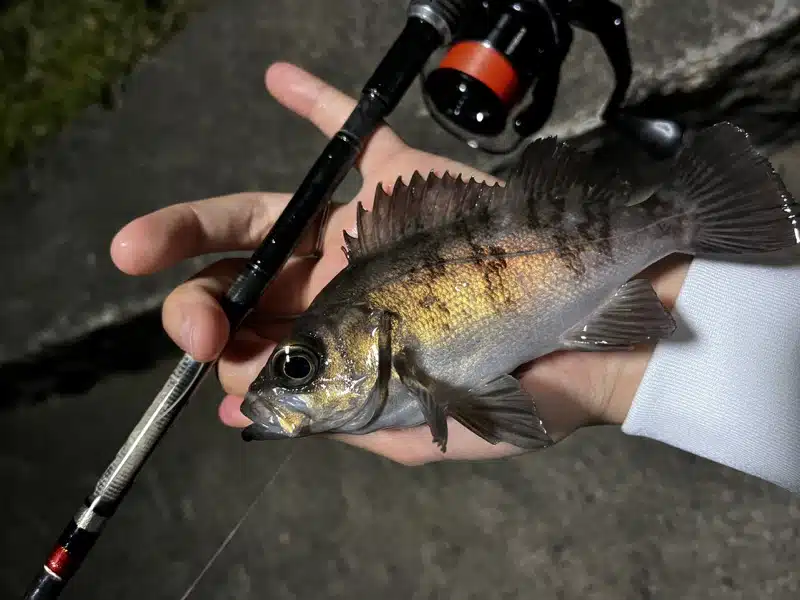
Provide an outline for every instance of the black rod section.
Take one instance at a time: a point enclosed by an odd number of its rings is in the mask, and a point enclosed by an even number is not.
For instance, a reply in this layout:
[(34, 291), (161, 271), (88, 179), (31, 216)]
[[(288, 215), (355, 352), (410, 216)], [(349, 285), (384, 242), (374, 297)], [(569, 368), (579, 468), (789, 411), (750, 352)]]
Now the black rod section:
[[(419, 2), (411, 2), (415, 7), (402, 31), (364, 87), (359, 102), (339, 132), (329, 141), (268, 234), (222, 300), (222, 305), (229, 320), (231, 336), (255, 306), (262, 294), (292, 254), (309, 225), (329, 201), (332, 194), (355, 163), (367, 140), (395, 108), (434, 51), (445, 41), (447, 33), (442, 27), (443, 19), (432, 9), (419, 13)], [(180, 361), (162, 389), (135, 427), (113, 461), (98, 481), (95, 489), (62, 533), (50, 555), (23, 598), (27, 600), (49, 600), (57, 598), (83, 562), (149, 456), (206, 375), (213, 363), (199, 363), (187, 354)]]

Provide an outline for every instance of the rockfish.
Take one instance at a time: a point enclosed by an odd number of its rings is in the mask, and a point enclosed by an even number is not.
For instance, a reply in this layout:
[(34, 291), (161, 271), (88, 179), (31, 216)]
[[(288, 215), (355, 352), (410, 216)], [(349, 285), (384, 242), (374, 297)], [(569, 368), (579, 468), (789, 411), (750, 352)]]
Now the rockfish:
[(400, 178), (387, 195), (379, 184), (371, 213), (358, 205), (356, 238), (343, 233), (348, 264), (317, 296), (306, 311), (293, 322), (291, 334), (281, 341), (247, 392), (241, 412), (254, 422), (243, 431), (244, 439), (274, 439), (334, 432), (356, 434), (428, 424), (435, 444), (446, 451), (448, 416), (491, 443), (506, 442), (527, 450), (553, 444), (538, 415), (535, 402), (512, 374), (520, 366), (556, 350), (606, 351), (627, 349), (669, 337), (677, 326), (647, 280), (635, 277), (644, 269), (673, 252), (709, 258), (776, 251), (800, 243), (797, 204), (767, 160), (752, 147), (745, 131), (725, 122), (697, 132), (675, 160), (669, 179), (647, 197), (635, 197), (629, 184), (612, 169), (598, 167), (590, 155), (550, 136), (530, 143), (504, 186), (416, 172), (406, 185)]

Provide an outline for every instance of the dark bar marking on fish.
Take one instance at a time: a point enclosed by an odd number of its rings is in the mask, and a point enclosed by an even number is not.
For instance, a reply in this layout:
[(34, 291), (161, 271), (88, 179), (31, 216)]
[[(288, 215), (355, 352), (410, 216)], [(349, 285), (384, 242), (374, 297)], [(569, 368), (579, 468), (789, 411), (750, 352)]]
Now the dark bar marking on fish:
[(579, 204), (583, 207), (582, 220), (576, 225), (576, 232), (579, 238), (586, 244), (591, 244), (602, 257), (608, 260), (612, 260), (611, 227), (612, 213), (620, 201), (626, 199), (627, 195), (620, 199), (605, 193), (597, 192), (586, 201)]
[(555, 243), (556, 255), (561, 261), (564, 266), (578, 278), (584, 276), (586, 272), (586, 266), (582, 258), (585, 246), (570, 243), (571, 236), (560, 228), (553, 231), (553, 239)]
[[(503, 270), (508, 266), (503, 255), (504, 250), (497, 245), (494, 252), (489, 248), (482, 245), (477, 241), (473, 231), (474, 224), (462, 219), (457, 225), (457, 229), (469, 247), (471, 261), (481, 270), (485, 284), (483, 292), (490, 306), (494, 306), (494, 300), (498, 294), (502, 295), (506, 304), (512, 300), (507, 290), (503, 291), (504, 283), (504, 277)], [(477, 213), (477, 220), (479, 225), (486, 227), (490, 221), (488, 210), (482, 210)]]
[(599, 210), (591, 222), (593, 225), (592, 229), (593, 241), (596, 245), (598, 251), (609, 260), (613, 259), (611, 239), (611, 215), (610, 206), (598, 204), (598, 210), (602, 207), (602, 211)]
[(539, 214), (533, 202), (528, 202), (526, 208), (527, 223), (529, 228), (532, 230), (538, 230), (541, 226), (539, 218)]
[(411, 285), (415, 284), (427, 288), (427, 293), (418, 303), (425, 310), (435, 310), (441, 313), (442, 317), (438, 322), (445, 331), (449, 331), (451, 327), (449, 318), (451, 311), (445, 299), (441, 298), (437, 290), (438, 281), (447, 276), (446, 261), (442, 255), (443, 239), (433, 238), (427, 241), (429, 247), (422, 257), (422, 263), (420, 268), (409, 275), (408, 280)]
[(488, 246), (488, 259), (485, 264), (485, 271), (484, 276), (489, 286), (496, 285), (500, 292), (503, 304), (507, 308), (514, 305), (514, 299), (510, 290), (506, 272), (508, 266), (507, 255), (507, 251), (504, 247), (495, 244)]
[(446, 241), (443, 236), (430, 236), (426, 241), (427, 250), (422, 257), (422, 270), (429, 272), (428, 282), (431, 287), (431, 293), (433, 293), (433, 288), (438, 279), (445, 277), (447, 273), (446, 264), (443, 253), (444, 245)]
[(436, 297), (432, 293), (428, 293), (427, 295), (422, 298), (419, 302), (420, 307), (424, 309), (428, 309), (436, 303), (437, 301)]
[[(583, 255), (588, 246), (593, 240), (591, 235), (592, 217), (589, 202), (573, 203), (572, 208), (567, 208), (568, 199), (571, 199), (578, 195), (576, 188), (571, 188), (566, 192), (566, 196), (557, 195), (552, 197), (551, 204), (560, 217), (557, 221), (553, 218), (546, 226), (552, 228), (552, 233), (557, 255), (567, 269), (579, 278), (585, 275), (587, 267), (583, 259)], [(584, 244), (574, 244), (576, 237)], [(577, 221), (570, 222), (570, 216), (574, 219), (579, 216)]]

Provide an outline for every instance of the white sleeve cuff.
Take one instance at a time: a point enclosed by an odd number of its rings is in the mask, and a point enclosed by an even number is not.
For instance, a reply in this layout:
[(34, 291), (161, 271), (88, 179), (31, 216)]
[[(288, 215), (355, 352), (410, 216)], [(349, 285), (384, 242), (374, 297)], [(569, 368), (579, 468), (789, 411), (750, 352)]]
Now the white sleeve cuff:
[(728, 263), (696, 259), (692, 263), (676, 304), (675, 312), (679, 327), (674, 339), (658, 343), (622, 428), (626, 434), (650, 438), (771, 482), (800, 494), (800, 266), (770, 266)]

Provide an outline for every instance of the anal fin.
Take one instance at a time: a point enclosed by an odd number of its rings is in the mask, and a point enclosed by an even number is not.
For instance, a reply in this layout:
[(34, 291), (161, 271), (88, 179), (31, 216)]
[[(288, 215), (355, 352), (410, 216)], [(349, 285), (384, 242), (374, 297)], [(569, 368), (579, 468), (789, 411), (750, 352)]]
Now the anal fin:
[(459, 389), (431, 378), (418, 367), (408, 353), (404, 352), (395, 357), (395, 368), (401, 381), (416, 398), (431, 430), (434, 442), (445, 452), (448, 438), (447, 416), (450, 416), (480, 437), (492, 444), (506, 442), (524, 449), (538, 449), (552, 445), (553, 441), (547, 433), (537, 412), (532, 398), (521, 389), (519, 381), (511, 375), (504, 375), (469, 390)]
[(503, 375), (470, 390), (448, 405), (448, 413), (457, 421), (485, 440), (493, 444), (504, 442), (529, 450), (544, 448), (554, 444), (537, 413), (534, 401), (521, 387), (519, 380), (510, 375)]
[(561, 342), (565, 349), (590, 351), (617, 350), (631, 349), (636, 345), (670, 337), (676, 328), (674, 319), (658, 297), (651, 284), (646, 279), (634, 279), (621, 286), (614, 295), (583, 322), (566, 331), (562, 336)]

